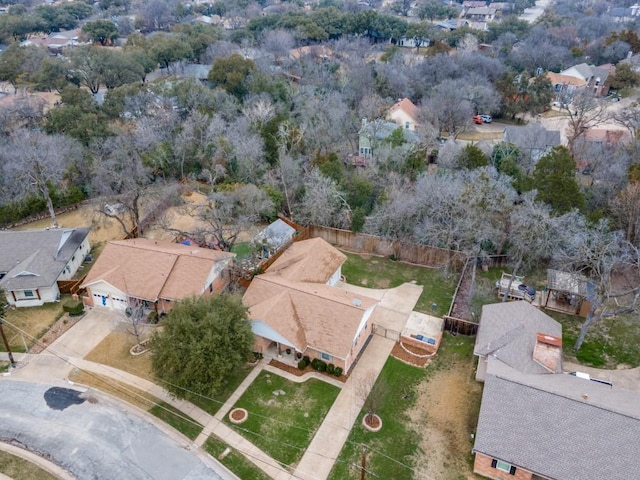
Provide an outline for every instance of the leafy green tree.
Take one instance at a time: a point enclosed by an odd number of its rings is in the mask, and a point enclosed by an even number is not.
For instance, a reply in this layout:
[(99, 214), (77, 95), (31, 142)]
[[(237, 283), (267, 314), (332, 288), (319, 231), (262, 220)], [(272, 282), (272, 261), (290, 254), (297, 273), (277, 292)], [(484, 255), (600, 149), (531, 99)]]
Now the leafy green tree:
[(248, 79), (251, 74), (257, 71), (257, 67), (252, 60), (243, 58), (240, 54), (233, 54), (228, 57), (222, 57), (215, 60), (210, 71), (208, 79), (214, 87), (219, 86), (231, 94), (241, 99), (249, 92)]
[(251, 352), (254, 341), (250, 323), (247, 319), (247, 311), (239, 297), (228, 294), (216, 295), (183, 300), (177, 303), (169, 313), (165, 322), (164, 329), (153, 336), (152, 367), (155, 375), (165, 382), (164, 386), (172, 393), (181, 398), (187, 397), (187, 391), (214, 398), (247, 360)]
[(580, 189), (575, 177), (575, 163), (566, 147), (559, 146), (540, 159), (536, 165), (533, 174), (533, 186), (537, 191), (536, 199), (550, 205), (555, 214), (561, 215), (575, 209), (583, 210), (585, 206), (584, 196)]
[(188, 43), (174, 35), (158, 35), (155, 37), (155, 42), (151, 48), (151, 54), (157, 63), (158, 63), (169, 71), (171, 66), (176, 62), (190, 58), (193, 54), (192, 50)]
[(421, 20), (428, 19), (431, 23), (436, 19), (454, 18), (458, 15), (458, 11), (456, 8), (449, 5), (444, 5), (443, 3), (436, 0), (428, 0), (419, 6), (417, 14)]
[(93, 8), (89, 4), (82, 1), (76, 1), (72, 2), (66, 3), (61, 6), (63, 11), (64, 11), (77, 20), (81, 20), (90, 16), (93, 12)]
[(640, 75), (634, 71), (633, 67), (628, 63), (619, 63), (616, 67), (615, 74), (611, 83), (611, 87), (619, 89), (626, 88), (632, 88), (637, 86), (640, 82)]
[(41, 91), (55, 91), (60, 92), (71, 83), (79, 87), (79, 80), (73, 74), (67, 62), (59, 57), (50, 57), (45, 59), (35, 73), (33, 77), (37, 89)]
[(112, 21), (106, 20), (95, 20), (97, 21), (88, 22), (83, 25), (82, 31), (91, 38), (91, 41), (98, 42), (103, 46), (113, 43), (117, 39), (119, 35), (117, 27)]
[(8, 82), (17, 90), (18, 86), (24, 79), (23, 65), (26, 59), (27, 48), (15, 43), (7, 48), (0, 56), (0, 81)]
[(145, 75), (143, 68), (131, 55), (123, 53), (117, 51), (107, 50), (104, 65), (102, 77), (105, 85), (107, 89), (112, 89), (124, 85), (132, 83), (139, 82)]
[(418, 53), (421, 46), (425, 45), (429, 40), (430, 35), (434, 33), (432, 29), (431, 25), (425, 22), (419, 23), (413, 23), (409, 24), (406, 34), (407, 38), (413, 39), (415, 45)]
[(457, 156), (457, 160), (460, 167), (471, 170), (489, 165), (489, 159), (480, 148), (473, 144), (467, 144), (460, 152)]

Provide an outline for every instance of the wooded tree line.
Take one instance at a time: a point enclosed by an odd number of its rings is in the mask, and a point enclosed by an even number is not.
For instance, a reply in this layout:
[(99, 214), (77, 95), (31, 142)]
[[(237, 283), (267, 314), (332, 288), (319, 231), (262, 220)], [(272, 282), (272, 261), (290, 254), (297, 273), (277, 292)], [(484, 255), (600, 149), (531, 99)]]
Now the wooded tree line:
[[(614, 268), (637, 261), (634, 252), (640, 245), (640, 212), (638, 208), (638, 146), (589, 145), (581, 141), (585, 129), (601, 121), (601, 105), (590, 98), (570, 112), (569, 149), (558, 148), (539, 159), (523, 146), (502, 143), (489, 150), (450, 141), (443, 145), (437, 140), (444, 131), (454, 138), (468, 126), (472, 114), (483, 112), (511, 117), (542, 111), (552, 98), (550, 85), (535, 69), (566, 67), (585, 58), (598, 43), (617, 60), (619, 41), (631, 46), (638, 37), (633, 29), (609, 29), (602, 14), (587, 15), (603, 36), (593, 37), (582, 21), (562, 12), (562, 1), (535, 26), (510, 18), (482, 33), (461, 29), (435, 38), (436, 50), (421, 48), (419, 53), (372, 41), (371, 30), (394, 36), (405, 20), (376, 13), (352, 13), (324, 7), (304, 16), (298, 11), (256, 18), (243, 29), (226, 34), (214, 26), (177, 24), (169, 31), (149, 36), (131, 33), (121, 50), (95, 45), (75, 47), (54, 58), (34, 46), (11, 45), (0, 57), (0, 74), (17, 88), (60, 92), (59, 106), (48, 110), (33, 96), (16, 95), (0, 111), (0, 201), (6, 214), (52, 207), (77, 196), (95, 198), (96, 210), (120, 220), (126, 233), (143, 230), (144, 213), (174, 181), (190, 178), (207, 185), (208, 202), (196, 209), (185, 206), (185, 213), (200, 218), (207, 227), (187, 233), (200, 242), (230, 249), (242, 225), (283, 212), (298, 221), (341, 227), (460, 250), (478, 256), (508, 252), (520, 270), (544, 263), (562, 265), (599, 279), (599, 306), (612, 294), (607, 280)], [(401, 129), (376, 147), (374, 157), (366, 168), (351, 167), (347, 155), (357, 153), (357, 137), (362, 118), (379, 119), (398, 98), (408, 97), (418, 105), (421, 127), (416, 145), (409, 147)], [(188, 61), (212, 65), (206, 84), (194, 79), (178, 79)], [(576, 181), (577, 158), (588, 158), (594, 181), (589, 187)], [(635, 136), (640, 115), (637, 104), (616, 117)], [(599, 255), (585, 256), (585, 250), (611, 246), (607, 266), (598, 265)], [(438, 153), (439, 174), (426, 173), (426, 155)], [(291, 54), (291, 48), (324, 39), (322, 47)], [(85, 24), (96, 27), (109, 46), (110, 26)], [(576, 34), (570, 40), (559, 25), (566, 20)], [(434, 53), (451, 45), (458, 46), (457, 54)], [(163, 25), (167, 20), (158, 9), (152, 23)], [(477, 51), (478, 41), (490, 41), (493, 48)], [(414, 35), (431, 35), (432, 30), (413, 28)], [(167, 72), (147, 80), (159, 65)], [(91, 94), (107, 89), (102, 103)], [(126, 3), (107, 7), (126, 10)]]

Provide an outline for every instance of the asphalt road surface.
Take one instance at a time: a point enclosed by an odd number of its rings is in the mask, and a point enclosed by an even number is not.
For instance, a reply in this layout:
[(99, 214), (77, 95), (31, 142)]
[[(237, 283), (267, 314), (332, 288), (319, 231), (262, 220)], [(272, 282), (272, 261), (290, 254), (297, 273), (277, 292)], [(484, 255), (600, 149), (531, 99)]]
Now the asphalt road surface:
[(57, 464), (78, 479), (175, 480), (221, 480), (220, 476), (210, 469), (193, 453), (154, 426), (102, 396), (88, 396), (78, 389), (4, 380), (0, 382), (0, 440), (25, 448)]

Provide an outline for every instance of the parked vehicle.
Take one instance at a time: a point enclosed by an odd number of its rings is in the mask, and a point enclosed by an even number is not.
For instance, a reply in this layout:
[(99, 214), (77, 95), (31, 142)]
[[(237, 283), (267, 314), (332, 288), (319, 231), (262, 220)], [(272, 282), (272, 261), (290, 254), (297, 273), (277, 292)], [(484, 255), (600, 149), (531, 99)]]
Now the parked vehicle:
[(472, 118), (473, 122), (476, 124), (482, 124), (484, 123), (483, 120), (480, 115), (474, 115)]
[(482, 119), (482, 121), (485, 123), (490, 123), (492, 122), (492, 118), (491, 115), (483, 114), (478, 116)]

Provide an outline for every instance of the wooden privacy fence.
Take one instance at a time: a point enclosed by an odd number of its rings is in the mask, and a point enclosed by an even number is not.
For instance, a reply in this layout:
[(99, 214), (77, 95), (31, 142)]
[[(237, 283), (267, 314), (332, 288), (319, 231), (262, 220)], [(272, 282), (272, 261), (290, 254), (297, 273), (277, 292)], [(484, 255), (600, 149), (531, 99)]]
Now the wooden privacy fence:
[(469, 258), (466, 262), (455, 290), (449, 312), (444, 317), (444, 330), (448, 331), (455, 334), (473, 335), (477, 334), (478, 324), (470, 318), (471, 314), (470, 305), (474, 283), (475, 269), (477, 261), (476, 258)]
[(80, 290), (80, 286), (86, 277), (86, 273), (82, 278), (75, 280), (61, 280), (57, 281), (58, 288), (61, 294), (72, 294), (72, 295), (76, 293)]
[(448, 265), (452, 268), (458, 270), (463, 267), (467, 259), (464, 253), (436, 247), (386, 239), (378, 236), (354, 232), (333, 228), (315, 225), (309, 225), (310, 237), (319, 237), (331, 244), (348, 251), (383, 256), (391, 256), (400, 261), (436, 268)]

